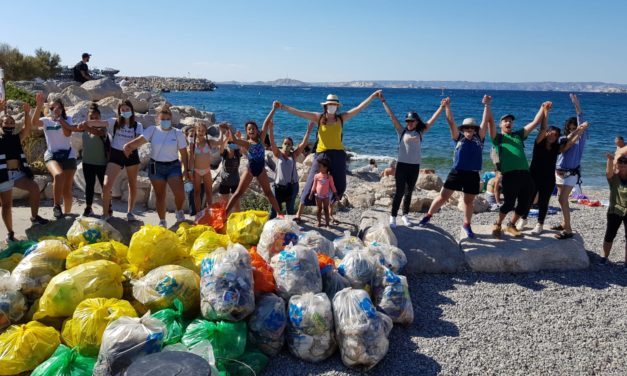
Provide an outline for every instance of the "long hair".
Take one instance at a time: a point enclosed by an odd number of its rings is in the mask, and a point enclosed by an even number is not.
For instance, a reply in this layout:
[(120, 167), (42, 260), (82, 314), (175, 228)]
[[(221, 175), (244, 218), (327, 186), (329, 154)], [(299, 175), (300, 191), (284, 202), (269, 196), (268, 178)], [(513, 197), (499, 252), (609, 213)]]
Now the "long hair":
[(100, 116), (101, 114), (98, 104), (95, 102), (94, 102), (90, 104), (89, 108), (88, 113), (96, 113)]
[(61, 99), (57, 98), (52, 102), (52, 106), (54, 106), (56, 104), (60, 106), (62, 110), (62, 112), (61, 117), (65, 120), (67, 120), (67, 117), (65, 107)]
[(571, 117), (567, 119), (564, 124), (564, 135), (568, 136), (570, 132), (568, 129), (569, 125), (572, 124), (577, 125), (577, 118), (575, 117)]
[(125, 105), (129, 107), (131, 110), (132, 114), (130, 118), (128, 120), (128, 126), (131, 127), (135, 127), (136, 125), (135, 115), (134, 108), (130, 100), (127, 99), (122, 102), (118, 105), (118, 109), (117, 112), (118, 116), (114, 125), (114, 129), (117, 130), (122, 126), (120, 125), (126, 121), (121, 115), (121, 107)]
[(257, 138), (256, 140), (252, 140), (258, 143), (262, 143), (262, 141), (260, 138), (261, 134), (259, 130), (258, 126), (255, 121), (250, 120), (245, 123), (246, 139), (247, 140), (249, 140), (248, 132), (246, 130), (248, 126), (249, 125), (253, 125), (257, 130)]
[(416, 111), (411, 111), (411, 112), (416, 120), (417, 119), (415, 130), (419, 133), (422, 134), (425, 130), (427, 128), (426, 125)]

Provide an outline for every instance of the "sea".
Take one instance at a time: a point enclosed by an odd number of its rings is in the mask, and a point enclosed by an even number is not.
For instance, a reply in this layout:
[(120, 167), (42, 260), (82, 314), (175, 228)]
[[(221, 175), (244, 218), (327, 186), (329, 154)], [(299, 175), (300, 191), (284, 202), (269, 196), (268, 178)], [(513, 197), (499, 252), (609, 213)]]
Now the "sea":
[[(190, 105), (199, 109), (215, 113), (216, 121), (228, 121), (243, 132), (243, 124), (249, 120), (255, 120), (261, 126), (274, 100), (305, 111), (321, 111), (320, 103), (331, 93), (338, 95), (342, 105), (340, 110), (345, 111), (356, 106), (375, 90), (371, 88), (299, 87), (240, 85), (221, 85), (213, 92), (172, 92), (163, 94), (173, 105)], [(492, 96), (492, 107), (496, 121), (506, 112), (516, 115), (515, 129), (520, 128), (531, 121), (544, 101), (553, 101), (553, 107), (550, 113), (549, 124), (562, 128), (566, 119), (576, 114), (567, 92), (497, 91), (430, 89), (383, 89), (386, 100), (401, 122), (408, 111), (416, 111), (424, 121), (428, 120), (438, 107), (442, 98), (450, 96), (452, 112), (458, 125), (467, 117), (473, 117), (480, 123), (483, 109), (481, 102), (484, 93)], [(606, 188), (607, 184), (604, 176), (606, 153), (615, 151), (614, 139), (618, 134), (627, 138), (627, 94), (615, 93), (587, 93), (577, 93), (586, 120), (590, 123), (582, 164), (583, 185), (596, 188)], [(343, 142), (351, 156), (350, 169), (358, 168), (367, 164), (370, 159), (375, 159), (381, 170), (397, 157), (398, 138), (391, 121), (379, 100), (375, 99), (368, 107), (344, 125)], [(431, 129), (423, 136), (421, 168), (434, 169), (444, 179), (452, 164), (454, 146), (445, 117), (443, 112)], [(307, 121), (279, 110), (274, 119), (276, 140), (289, 136), (298, 144), (306, 131)], [(485, 170), (493, 169), (489, 154), (491, 147), (488, 136), (484, 149), (483, 165)], [(536, 132), (531, 134), (525, 143), (525, 149), (530, 161)], [(316, 136), (314, 131), (310, 140)]]

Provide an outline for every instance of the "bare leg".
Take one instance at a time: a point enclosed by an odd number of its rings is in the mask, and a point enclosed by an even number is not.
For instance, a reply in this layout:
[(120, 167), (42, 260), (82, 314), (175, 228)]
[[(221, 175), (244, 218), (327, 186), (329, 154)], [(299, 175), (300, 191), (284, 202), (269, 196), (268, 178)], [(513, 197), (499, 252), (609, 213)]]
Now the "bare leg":
[(245, 170), (247, 171), (241, 176), (239, 185), (236, 191), (230, 198), (227, 204), (226, 211), (227, 214), (231, 212), (236, 201), (237, 203), (241, 197), (248, 187), (253, 177), (249, 170)]
[(40, 192), (38, 184), (33, 180), (27, 177), (23, 177), (18, 180), (14, 182), (14, 186), (21, 189), (25, 190), (29, 192), (29, 203), (31, 210), (31, 217), (33, 218), (37, 216), (38, 214), (40, 198)]
[(76, 170), (65, 170), (62, 175), (64, 180), (63, 191), (64, 214), (68, 214), (71, 213), (72, 206), (73, 202), (72, 187), (73, 189), (73, 180)]
[(194, 205), (196, 213), (198, 213), (201, 209), (202, 205), (201, 198), (201, 192), (202, 180), (203, 178), (196, 172), (194, 172), (194, 178), (193, 182), (194, 190)]
[(316, 197), (317, 214), (317, 218), (318, 226), (319, 228), (321, 225), (322, 205), (322, 199), (320, 199)]
[(466, 194), (465, 192), (463, 197), (464, 203), (464, 224), (470, 225), (474, 209), (474, 203), (475, 195), (473, 194)]
[(48, 162), (47, 161), (46, 166), (53, 178), (53, 204), (56, 206), (60, 206), (62, 200), (63, 194), (63, 188), (64, 180), (62, 175), (63, 171), (61, 167), (58, 162), (52, 160)]
[(568, 233), (572, 232), (570, 217), (569, 197), (573, 187), (571, 186), (558, 185), (558, 199), (562, 212), (563, 217), (563, 221), (562, 225), (564, 229), (564, 231)]
[(211, 172), (208, 172), (203, 178), (204, 185), (205, 191), (205, 202), (206, 206), (210, 206), (212, 204), (213, 182)]
[[(608, 258), (610, 254), (613, 243), (614, 242), (608, 242), (604, 241), (603, 244), (603, 256), (604, 258)], [(627, 259), (627, 243), (626, 245), (626, 261)]]
[(165, 220), (166, 210), (166, 204), (165, 200), (166, 198), (166, 194), (167, 184), (165, 180), (155, 179), (150, 181), (151, 182), (155, 191), (156, 199), (156, 209), (160, 220)]
[(326, 225), (327, 227), (329, 226), (330, 216), (330, 209), (329, 200), (330, 199), (326, 198), (322, 200), (323, 207), (324, 209)]
[(137, 194), (137, 180), (139, 165), (130, 166), (126, 167), (126, 171), (128, 179), (129, 194), (128, 199), (127, 208), (127, 212), (132, 213), (134, 208)]
[(452, 195), (454, 191), (443, 187), (439, 195), (432, 203), (428, 211), (427, 215), (431, 216), (436, 213), (437, 213), (441, 206), (445, 204)]
[(0, 201), (2, 204), (1, 212), (3, 221), (7, 229), (8, 234), (13, 232), (12, 215), (12, 190), (8, 190), (8, 191), (0, 193)]
[(105, 216), (107, 216), (109, 212), (111, 201), (112, 191), (112, 187), (115, 181), (121, 170), (121, 168), (119, 165), (112, 163), (108, 163), (106, 168), (102, 198), (103, 214)]
[(503, 221), (507, 215), (507, 213), (504, 214), (504, 213), (499, 212), (496, 224), (497, 225), (501, 226)]
[(175, 177), (170, 177), (167, 182), (171, 189), (173, 193), (175, 202), (175, 206), (177, 211), (182, 210), (184, 204), (185, 198), (184, 185), (182, 179), (179, 175)]
[(278, 215), (280, 216), (281, 210), (275, 197), (270, 186), (267, 174), (264, 170), (257, 178), (258, 181), (265, 195), (268, 199), (270, 203)]

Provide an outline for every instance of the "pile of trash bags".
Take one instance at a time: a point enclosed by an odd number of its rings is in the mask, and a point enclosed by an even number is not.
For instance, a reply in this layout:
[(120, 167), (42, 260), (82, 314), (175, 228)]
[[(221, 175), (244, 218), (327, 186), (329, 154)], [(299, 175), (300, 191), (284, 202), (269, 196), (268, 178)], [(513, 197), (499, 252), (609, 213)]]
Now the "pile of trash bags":
[(370, 232), (370, 238), (365, 242), (347, 232), (333, 241), (314, 231), (302, 231), (292, 220), (280, 218), (269, 220), (267, 212), (247, 211), (232, 214), (217, 228), (204, 224), (183, 223), (174, 231), (146, 224), (132, 236), (129, 244), (122, 244), (120, 233), (105, 221), (89, 218), (78, 218), (64, 237), (50, 237), (36, 241), (21, 241), (0, 252), (0, 285), (0, 375), (15, 375), (25, 372), (41, 376), (80, 375), (120, 375), (145, 368), (150, 364), (167, 364), (178, 357), (171, 352), (185, 352), (190, 362), (219, 375), (260, 375), (271, 359), (285, 349), (299, 359), (310, 362), (320, 362), (332, 356), (338, 348), (345, 366), (366, 370), (375, 366), (389, 351), (388, 337), (393, 324), (410, 325), (415, 317), (406, 277), (400, 274), (407, 261), (404, 252), (389, 242), (391, 232), (383, 227)]

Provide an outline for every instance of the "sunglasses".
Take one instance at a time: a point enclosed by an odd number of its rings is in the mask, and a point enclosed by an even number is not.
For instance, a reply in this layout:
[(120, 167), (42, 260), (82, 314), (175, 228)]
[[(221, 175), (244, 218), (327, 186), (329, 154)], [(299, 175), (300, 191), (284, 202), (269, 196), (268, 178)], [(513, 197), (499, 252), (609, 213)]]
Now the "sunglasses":
[(416, 120), (414, 119), (407, 119), (404, 121), (409, 123), (412, 122), (416, 122)]

